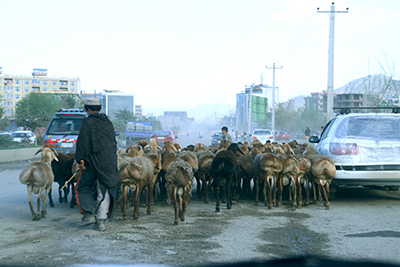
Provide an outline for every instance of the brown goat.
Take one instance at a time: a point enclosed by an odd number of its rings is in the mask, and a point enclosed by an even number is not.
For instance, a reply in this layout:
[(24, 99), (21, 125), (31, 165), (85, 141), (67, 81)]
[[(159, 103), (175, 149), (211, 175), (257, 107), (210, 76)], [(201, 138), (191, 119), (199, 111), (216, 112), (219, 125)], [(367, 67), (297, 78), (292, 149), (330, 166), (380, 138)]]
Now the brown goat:
[[(336, 175), (336, 168), (333, 161), (329, 157), (322, 155), (316, 154), (318, 155), (311, 155), (310, 159), (312, 163), (311, 170), (311, 182), (317, 183), (320, 191), (321, 191), (325, 201), (324, 204), (326, 209), (330, 209), (330, 204), (328, 200), (329, 194), (329, 186), (332, 182), (332, 178)], [(309, 197), (307, 192), (307, 203)]]
[[(175, 214), (174, 225), (178, 225), (179, 219), (184, 222), (185, 218), (185, 214), (190, 196), (193, 188), (193, 173), (192, 166), (190, 163), (183, 160), (180, 160), (173, 163), (168, 170), (165, 176), (167, 184), (168, 196), (168, 204), (173, 198), (174, 206), (174, 210)], [(179, 206), (179, 214), (178, 211), (178, 204)], [(176, 199), (178, 195), (178, 200)]]
[(215, 158), (215, 154), (210, 151), (203, 151), (196, 154), (196, 155), (198, 159), (198, 170), (195, 176), (197, 183), (197, 193), (199, 200), (202, 196), (202, 195), (204, 191), (204, 199), (205, 203), (209, 203), (209, 193), (213, 179), (210, 170), (212, 162)]
[[(279, 175), (279, 177), (276, 184), (279, 188), (279, 198), (277, 202), (276, 206), (282, 205), (283, 186), (288, 185), (289, 189), (289, 204), (293, 203), (293, 210), (297, 210), (297, 182), (296, 182), (298, 175), (300, 172), (299, 164), (297, 160), (292, 156), (284, 154), (279, 154), (278, 156), (282, 162), (282, 170)], [(275, 192), (276, 187), (274, 185), (274, 197), (276, 190)], [(293, 200), (292, 197), (291, 191), (293, 191)]]
[(132, 158), (128, 158), (121, 163), (119, 167), (120, 177), (120, 182), (123, 188), (122, 192), (123, 204), (122, 202), (123, 219), (126, 220), (127, 218), (127, 206), (128, 188), (135, 192), (134, 201), (134, 210), (133, 219), (136, 220), (139, 218), (139, 202), (141, 193), (144, 187), (146, 190), (146, 200), (147, 214), (151, 214), (151, 210), (150, 195), (151, 187), (154, 177), (154, 166), (152, 162), (148, 157), (144, 156), (139, 156)]
[(256, 197), (255, 201), (257, 205), (259, 201), (259, 190), (261, 185), (263, 185), (264, 203), (268, 205), (268, 209), (271, 209), (274, 202), (275, 202), (272, 196), (271, 181), (274, 176), (274, 193), (276, 186), (279, 174), (282, 170), (282, 161), (275, 155), (270, 153), (266, 153), (257, 155), (254, 159), (254, 173), (255, 177), (254, 181), (255, 185), (254, 185), (256, 192)]
[[(49, 194), (52, 184), (54, 180), (54, 175), (52, 171), (51, 164), (52, 159), (57, 160), (57, 153), (54, 149), (50, 148), (43, 148), (39, 150), (34, 154), (42, 153), (42, 157), (41, 161), (32, 163), (22, 170), (19, 177), (19, 180), (21, 184), (27, 185), (29, 200), (28, 200), (33, 220), (35, 221), (45, 217), (47, 213), (46, 206)], [(37, 201), (37, 212), (35, 213), (33, 205), (33, 193), (38, 194)], [(40, 208), (41, 199), (43, 203), (42, 208)]]

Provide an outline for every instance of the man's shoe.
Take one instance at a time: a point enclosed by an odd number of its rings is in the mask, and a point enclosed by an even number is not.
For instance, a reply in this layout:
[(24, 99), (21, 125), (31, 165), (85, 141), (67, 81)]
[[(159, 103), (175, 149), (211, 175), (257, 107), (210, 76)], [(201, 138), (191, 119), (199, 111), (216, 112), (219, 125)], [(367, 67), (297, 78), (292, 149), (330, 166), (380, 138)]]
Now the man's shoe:
[(93, 214), (85, 214), (83, 218), (82, 219), (82, 223), (81, 221), (80, 226), (84, 226), (96, 223), (95, 215)]
[(104, 231), (106, 230), (105, 223), (106, 220), (104, 219), (98, 219), (96, 225), (98, 230), (100, 231)]

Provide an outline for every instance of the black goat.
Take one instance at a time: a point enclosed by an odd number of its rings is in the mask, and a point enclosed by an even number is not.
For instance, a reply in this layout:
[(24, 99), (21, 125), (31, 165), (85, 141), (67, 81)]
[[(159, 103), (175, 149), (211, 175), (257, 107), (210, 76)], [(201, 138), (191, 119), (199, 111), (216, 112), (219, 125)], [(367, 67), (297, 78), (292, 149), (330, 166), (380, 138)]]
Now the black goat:
[[(72, 166), (74, 162), (75, 158), (75, 153), (68, 155), (59, 153), (59, 161), (52, 161), (51, 164), (54, 176), (54, 182), (58, 182), (59, 203), (68, 203), (68, 195), (71, 190), (72, 196), (70, 206), (72, 209), (76, 203), (74, 187), (74, 181), (71, 181), (61, 192), (60, 190), (64, 185), (66, 181), (68, 181), (73, 174), (72, 171)], [(50, 190), (49, 197), (49, 205), (54, 208), (54, 203), (52, 197), (52, 190)]]
[(236, 143), (231, 143), (227, 150), (222, 150), (217, 153), (211, 165), (211, 169), (210, 170), (214, 178), (214, 185), (217, 198), (216, 205), (216, 212), (220, 212), (219, 203), (220, 191), (220, 187), (224, 187), (224, 198), (226, 195), (227, 209), (231, 209), (232, 203), (233, 188), (238, 185), (238, 171), (237, 154), (238, 152), (244, 155), (244, 154)]

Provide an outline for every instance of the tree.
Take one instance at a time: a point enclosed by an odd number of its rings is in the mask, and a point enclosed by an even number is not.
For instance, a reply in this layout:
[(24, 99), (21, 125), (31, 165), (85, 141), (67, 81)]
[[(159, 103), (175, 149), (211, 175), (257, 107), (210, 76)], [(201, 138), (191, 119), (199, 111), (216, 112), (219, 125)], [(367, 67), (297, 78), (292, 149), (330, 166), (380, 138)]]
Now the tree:
[(54, 96), (50, 94), (38, 93), (33, 92), (28, 94), (26, 98), (21, 99), (16, 105), (15, 118), (16, 124), (21, 127), (28, 128), (33, 130), (39, 127), (47, 127), (47, 126), (53, 117), (55, 113), (60, 107), (55, 100)]
[(4, 117), (5, 111), (4, 104), (4, 100), (2, 95), (0, 93), (0, 131), (2, 131), (6, 130), (9, 125), (10, 127), (10, 123), (8, 119), (9, 118)]
[(121, 138), (124, 138), (124, 134), (127, 124), (128, 121), (135, 121), (135, 117), (133, 113), (126, 108), (123, 110), (117, 110), (117, 112), (115, 114), (116, 119), (112, 120), (113, 125), (115, 130), (119, 132)]

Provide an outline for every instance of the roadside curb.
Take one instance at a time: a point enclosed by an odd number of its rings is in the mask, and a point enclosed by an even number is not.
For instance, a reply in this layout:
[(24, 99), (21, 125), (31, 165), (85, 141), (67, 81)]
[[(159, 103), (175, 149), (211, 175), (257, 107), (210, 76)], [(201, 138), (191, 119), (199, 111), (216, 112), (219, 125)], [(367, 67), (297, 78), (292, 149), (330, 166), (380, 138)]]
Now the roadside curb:
[(17, 149), (3, 150), (0, 151), (0, 163), (10, 162), (19, 161), (25, 160), (40, 159), (41, 157), (40, 153), (37, 155), (34, 154), (42, 147), (37, 147), (39, 148), (27, 148)]

